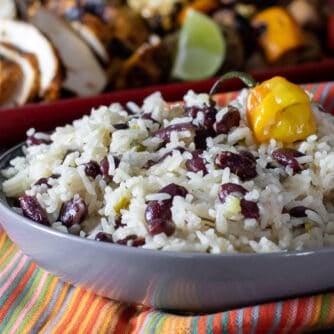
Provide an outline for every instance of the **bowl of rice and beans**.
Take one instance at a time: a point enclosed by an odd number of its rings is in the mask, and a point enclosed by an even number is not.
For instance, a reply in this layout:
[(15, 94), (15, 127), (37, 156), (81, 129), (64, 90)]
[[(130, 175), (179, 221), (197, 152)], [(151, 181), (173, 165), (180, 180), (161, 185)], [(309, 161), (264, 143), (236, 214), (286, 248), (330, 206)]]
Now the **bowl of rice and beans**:
[(0, 223), (13, 241), (37, 263), (69, 282), (87, 287), (99, 294), (118, 300), (139, 303), (165, 309), (188, 311), (209, 311), (328, 289), (334, 285), (334, 270), (327, 263), (334, 250), (334, 120), (328, 109), (334, 98), (333, 83), (314, 84), (306, 90), (280, 77), (275, 77), (262, 83), (253, 84), (237, 93), (227, 103), (226, 94), (186, 92), (182, 102), (168, 103), (159, 92), (149, 95), (140, 106), (132, 102), (122, 105), (118, 103), (94, 108), (89, 114), (47, 134), (29, 129), (26, 141), (3, 155), (1, 161), (1, 182)]

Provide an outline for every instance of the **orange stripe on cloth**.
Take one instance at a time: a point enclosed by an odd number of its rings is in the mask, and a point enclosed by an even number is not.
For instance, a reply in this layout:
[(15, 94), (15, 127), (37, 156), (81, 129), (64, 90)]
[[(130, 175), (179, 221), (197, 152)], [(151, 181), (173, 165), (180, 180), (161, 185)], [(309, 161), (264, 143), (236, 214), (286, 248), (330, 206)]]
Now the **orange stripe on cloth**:
[(116, 303), (110, 302), (110, 304), (108, 304), (108, 307), (107, 312), (105, 318), (101, 319), (102, 320), (101, 327), (101, 331), (97, 332), (97, 334), (104, 333), (113, 333), (115, 332), (115, 328), (117, 324), (119, 318), (123, 310), (124, 306), (123, 307), (121, 303)]
[(7, 240), (7, 237), (6, 232), (5, 234), (0, 224), (0, 248), (2, 248), (4, 244), (5, 244)]
[(67, 322), (65, 330), (61, 332), (64, 333), (74, 333), (85, 332), (84, 328), (82, 328), (82, 324), (90, 307), (92, 303), (96, 297), (96, 295), (91, 292), (88, 291), (83, 289), (84, 291), (84, 295), (79, 299), (71, 306), (75, 311), (73, 314), (71, 319)]
[(273, 327), (273, 323), (276, 316), (277, 304), (275, 303), (270, 303), (266, 304), (260, 305), (259, 309), (258, 322), (256, 328), (256, 333), (264, 333), (269, 330)]
[(80, 302), (79, 307), (74, 317), (73, 318), (72, 325), (71, 323), (68, 327), (69, 333), (71, 333), (86, 332), (86, 328), (83, 325), (87, 315), (94, 302), (98, 298), (94, 293), (90, 291), (86, 291), (86, 295), (84, 299)]
[[(238, 310), (233, 310), (231, 311), (227, 311), (228, 315), (227, 332), (229, 334), (237, 333), (236, 323), (237, 315)], [(224, 332), (226, 332), (226, 330), (224, 327)]]
[[(169, 333), (178, 334), (191, 334), (196, 333), (200, 334), (203, 333), (198, 331), (192, 327), (192, 322), (197, 317), (193, 316), (181, 316), (163, 312), (159, 311), (150, 310), (147, 314), (144, 320), (139, 327), (136, 322), (137, 318), (142, 317), (138, 312), (138, 316), (135, 316), (132, 320), (134, 323), (133, 329), (134, 327), (133, 333), (140, 334), (144, 333), (148, 333), (171, 334)], [(151, 326), (154, 321), (154, 327)]]
[[(254, 323), (253, 314), (253, 308), (251, 307), (247, 307), (244, 309), (243, 318), (243, 328), (246, 333), (251, 333), (251, 329), (252, 329)], [(217, 317), (218, 319), (220, 318), (218, 317)], [(219, 333), (221, 332), (216, 332)]]
[(81, 329), (87, 331), (85, 332), (90, 333), (94, 327), (97, 318), (104, 304), (104, 301), (102, 297), (100, 297), (96, 296), (91, 304), (85, 317), (80, 326)]
[(170, 323), (169, 327), (173, 328), (172, 329), (172, 331), (166, 331), (162, 334), (177, 333), (175, 334), (191, 333), (191, 325), (192, 317), (188, 316), (168, 316), (169, 320), (170, 318)]
[(66, 328), (73, 318), (73, 317), (76, 311), (77, 312), (76, 308), (81, 299), (85, 294), (85, 290), (80, 288), (76, 288), (78, 289), (75, 289), (71, 298), (67, 304), (62, 312), (62, 316), (58, 321), (58, 322), (51, 331), (51, 333), (55, 333), (56, 334), (61, 333), (65, 333)]
[(310, 298), (298, 298), (300, 299), (296, 299), (297, 303), (297, 307), (296, 316), (293, 324), (290, 328), (289, 331), (293, 333), (297, 333), (298, 329), (300, 328), (304, 321), (305, 317), (305, 311), (311, 302)]
[(320, 317), (321, 312), (321, 308), (323, 295), (317, 295), (313, 297), (310, 297), (314, 299), (314, 305), (312, 315), (308, 324), (307, 328), (313, 328), (318, 321)]
[(315, 101), (319, 102), (324, 89), (324, 85), (323, 84), (319, 84), (321, 85), (318, 85), (314, 93), (313, 97), (314, 101)]
[(206, 333), (207, 329), (207, 323), (208, 317), (207, 315), (203, 315), (203, 316), (198, 317), (197, 326), (197, 333)]
[[(61, 288), (60, 292), (56, 297), (57, 299), (52, 309), (46, 319), (44, 324), (43, 325), (39, 330), (39, 334), (43, 334), (44, 333), (49, 332), (49, 329), (53, 328), (53, 324), (57, 315), (61, 312), (61, 309), (63, 306), (67, 296), (68, 296), (71, 285), (67, 283), (64, 283)], [(55, 279), (57, 282), (57, 284), (61, 284), (59, 279), (56, 276)]]
[(117, 311), (117, 310), (120, 306), (121, 305), (117, 303), (105, 302), (99, 314), (97, 319), (96, 319), (94, 327), (91, 329), (91, 333), (94, 334), (107, 333), (110, 328), (110, 332), (109, 330), (110, 333), (112, 328), (112, 320), (114, 320), (114, 316), (113, 316)]
[(284, 323), (280, 326), (282, 326), (282, 329), (280, 333), (284, 334), (285, 333), (291, 333), (291, 327), (294, 325), (297, 313), (298, 303), (298, 299), (293, 299), (285, 302), (286, 303), (287, 303), (289, 307), (288, 311), (284, 315)]

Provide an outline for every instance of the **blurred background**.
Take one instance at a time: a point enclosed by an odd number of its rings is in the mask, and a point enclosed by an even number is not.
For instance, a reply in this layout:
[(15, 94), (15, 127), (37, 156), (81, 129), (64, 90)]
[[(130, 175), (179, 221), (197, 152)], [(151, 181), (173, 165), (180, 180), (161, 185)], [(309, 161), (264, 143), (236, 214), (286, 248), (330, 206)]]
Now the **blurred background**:
[[(332, 80), (334, 71), (334, 1), (301, 0), (283, 1), (183, 0), (129, 0), (125, 1), (97, 0), (0, 0), (0, 108), (11, 108), (38, 102), (48, 102), (71, 97), (90, 96), (129, 89), (187, 82), (196, 82), (210, 79), (232, 70), (247, 71), (260, 79), (279, 73), (299, 82), (308, 82)], [(238, 88), (232, 85), (225, 89)]]

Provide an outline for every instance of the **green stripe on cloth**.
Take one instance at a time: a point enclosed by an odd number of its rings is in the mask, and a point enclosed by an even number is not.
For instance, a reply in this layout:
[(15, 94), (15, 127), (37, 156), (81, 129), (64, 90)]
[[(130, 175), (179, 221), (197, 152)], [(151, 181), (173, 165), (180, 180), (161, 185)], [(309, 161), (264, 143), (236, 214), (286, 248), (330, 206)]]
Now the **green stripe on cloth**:
[[(50, 301), (47, 307), (41, 316), (36, 322), (33, 328), (32, 329), (32, 333), (37, 333), (40, 327), (41, 328), (42, 327), (48, 317), (50, 316), (57, 301), (64, 284), (62, 281), (58, 281), (58, 282), (54, 290)], [(50, 274), (50, 276), (52, 280), (52, 276)]]
[(198, 322), (199, 318), (197, 317), (193, 317), (192, 324), (191, 322), (192, 329), (192, 333), (194, 334), (198, 334)]
[(11, 309), (11, 310), (8, 315), (7, 319), (5, 319), (5, 325), (9, 326), (7, 328), (11, 328), (16, 321), (18, 316), (26, 306), (37, 288), (38, 284), (39, 284), (43, 274), (43, 271), (38, 268), (36, 268), (34, 272), (34, 273), (30, 279), (28, 284), (27, 287), (24, 292), (21, 296), (21, 298), (18, 298), (16, 302)]
[(324, 294), (322, 300), (322, 305), (320, 313), (320, 315), (318, 324), (320, 325), (325, 322), (328, 314), (329, 305), (330, 295), (328, 294)]
[(31, 309), (24, 319), (21, 324), (17, 329), (19, 333), (24, 330), (27, 326), (27, 323), (31, 321), (34, 316), (36, 312), (41, 306), (42, 303), (46, 297), (47, 293), (48, 293), (52, 292), (49, 289), (53, 279), (54, 278), (49, 275), (47, 277), (42, 290), (41, 291), (39, 295), (38, 295), (33, 307)]
[(223, 320), (222, 318), (223, 324), (222, 322), (223, 326), (223, 332), (224, 334), (228, 334), (228, 328), (229, 316), (229, 312), (227, 311), (223, 313)]
[[(11, 284), (9, 288), (0, 300), (0, 309), (1, 309), (9, 297), (21, 282), (21, 281), (23, 277), (27, 272), (29, 270), (30, 264), (28, 261), (21, 270), (19, 274), (17, 275), (15, 279)], [(27, 285), (25, 290), (28, 290), (30, 287), (30, 285)], [(11, 269), (14, 271), (15, 270), (15, 266)], [(0, 328), (1, 330), (1, 326)]]

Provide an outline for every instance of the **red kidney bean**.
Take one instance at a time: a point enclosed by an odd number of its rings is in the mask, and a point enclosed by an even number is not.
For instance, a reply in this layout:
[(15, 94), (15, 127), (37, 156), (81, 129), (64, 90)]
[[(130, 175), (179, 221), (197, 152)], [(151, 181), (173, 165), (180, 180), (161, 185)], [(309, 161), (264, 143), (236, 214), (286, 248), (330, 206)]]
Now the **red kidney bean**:
[[(106, 155), (100, 162), (100, 170), (103, 176), (108, 177), (110, 177), (109, 172), (109, 163), (108, 158)], [(119, 168), (118, 167), (120, 163), (120, 159), (116, 156), (113, 156), (115, 167), (115, 168)]]
[(196, 173), (200, 171), (204, 172), (203, 173), (203, 175), (206, 175), (207, 173), (207, 169), (205, 163), (206, 162), (204, 158), (202, 156), (203, 151), (201, 150), (196, 150), (192, 152), (191, 151), (192, 158), (187, 160), (185, 164), (188, 171), (191, 171)]
[(232, 194), (239, 194), (243, 196), (247, 193), (247, 190), (245, 188), (238, 184), (232, 183), (224, 183), (226, 184), (222, 184), (219, 191), (218, 196), (221, 202), (224, 203), (226, 199), (226, 197)]
[(170, 136), (173, 131), (181, 132), (184, 131), (190, 131), (193, 133), (195, 132), (195, 128), (193, 124), (191, 123), (181, 123), (177, 124), (173, 124), (168, 126), (164, 128), (162, 128), (157, 131), (156, 131), (155, 135), (161, 139), (165, 142), (169, 142), (170, 140)]
[(239, 110), (235, 107), (230, 105), (228, 107), (228, 111), (225, 113), (220, 121), (216, 121), (213, 126), (214, 129), (217, 134), (227, 134), (233, 127), (237, 127), (239, 124), (241, 119)]
[(188, 192), (186, 188), (177, 184), (173, 183), (171, 183), (160, 189), (159, 193), (166, 193), (172, 196), (172, 199), (175, 195), (176, 196), (186, 197), (186, 196)]
[(119, 229), (118, 228), (126, 226), (126, 224), (123, 224), (122, 221), (121, 217), (117, 217), (114, 222), (114, 225), (115, 229)]
[(101, 170), (100, 166), (97, 162), (92, 160), (84, 164), (84, 170), (86, 175), (90, 177), (95, 178), (102, 173)]
[(157, 218), (152, 220), (147, 223), (149, 233), (152, 235), (156, 235), (161, 233), (165, 233), (167, 236), (171, 236), (175, 231), (175, 225), (172, 221), (163, 219), (161, 218)]
[(50, 179), (56, 179), (60, 177), (60, 175), (58, 174), (52, 174), (52, 175), (46, 178), (41, 178), (34, 183), (34, 185), (43, 185), (43, 184), (47, 185), (48, 188), (51, 188), (51, 185), (48, 183)]
[(95, 240), (105, 242), (113, 243), (113, 239), (112, 234), (104, 232), (100, 232), (95, 236)]
[(153, 200), (148, 202), (146, 208), (145, 212), (145, 216), (146, 222), (149, 222), (156, 219), (160, 219), (167, 220), (171, 219), (172, 213), (171, 215), (171, 210), (170, 210), (172, 202), (169, 198), (168, 200), (160, 200), (162, 201)]
[(68, 227), (69, 227), (76, 224), (81, 224), (87, 216), (88, 214), (88, 210), (87, 205), (82, 198), (76, 198), (71, 200), (64, 203), (63, 204), (61, 208), (60, 213), (59, 219), (62, 223), (64, 225)]
[(206, 149), (207, 145), (206, 139), (210, 137), (214, 138), (216, 134), (213, 129), (206, 130), (204, 129), (199, 129), (196, 131), (194, 141), (196, 149), (200, 149), (202, 150)]
[(245, 217), (246, 218), (251, 218), (258, 219), (260, 216), (260, 214), (258, 206), (256, 202), (250, 201), (243, 199), (241, 199), (240, 204), (241, 208), (241, 212)]
[(291, 215), (290, 216), (298, 218), (305, 217), (307, 217), (306, 210), (313, 210), (308, 208), (304, 206), (297, 206), (292, 208), (287, 212)]
[(101, 160), (100, 165), (100, 170), (103, 176), (109, 176), (109, 162), (107, 157), (105, 157)]
[(35, 197), (31, 196), (24, 195), (24, 196), (19, 197), (19, 202), (24, 216), (34, 221), (43, 225), (50, 225), (46, 212), (41, 206)]
[(143, 246), (145, 243), (145, 238), (141, 237), (136, 237), (135, 239), (131, 239), (133, 240), (131, 245), (132, 247), (136, 247)]
[(127, 245), (128, 243), (128, 241), (132, 241), (131, 246), (133, 247), (137, 247), (141, 246), (145, 244), (145, 238), (137, 236), (138, 235), (132, 234), (134, 235), (130, 235), (123, 239), (117, 240), (116, 243), (122, 245)]
[(201, 123), (197, 125), (196, 123), (196, 127), (202, 128), (206, 130), (211, 130), (216, 118), (217, 111), (215, 107), (211, 105), (209, 106), (205, 105), (201, 107), (194, 106), (190, 107), (186, 107), (185, 111), (186, 111), (187, 115), (193, 118), (193, 119), (197, 119), (198, 113), (203, 113), (203, 119)]
[(288, 166), (293, 169), (294, 172), (297, 173), (301, 171), (302, 169), (298, 162), (296, 158), (299, 157), (304, 156), (304, 154), (294, 149), (290, 148), (281, 148), (272, 152), (272, 156), (274, 160), (278, 162), (281, 165), (285, 167)]
[(194, 140), (196, 149), (206, 149), (206, 139), (209, 137), (214, 137), (215, 133), (213, 127), (216, 117), (217, 111), (213, 103), (209, 106), (197, 107), (196, 106), (190, 107), (186, 107), (185, 111), (186, 111), (187, 115), (195, 119), (197, 118), (199, 112), (203, 113), (203, 120), (198, 124), (193, 124), (197, 128), (196, 130)]
[(240, 179), (244, 181), (252, 179), (257, 176), (256, 165), (256, 160), (254, 156), (250, 152), (244, 151), (239, 152), (239, 154), (227, 151), (223, 151), (216, 155), (215, 161), (216, 165), (220, 168), (224, 168), (229, 167), (232, 173), (233, 173), (240, 177)]
[(143, 113), (141, 116), (142, 119), (154, 121), (153, 117), (152, 119), (152, 114), (150, 113)]
[(145, 218), (147, 226), (149, 233), (153, 235), (161, 233), (165, 233), (169, 236), (174, 233), (175, 229), (175, 224), (171, 221), (172, 215), (171, 211), (172, 201), (173, 196), (180, 196), (184, 197), (188, 194), (187, 189), (179, 185), (172, 183), (160, 189), (159, 193), (166, 193), (171, 195), (172, 199), (160, 200), (153, 200), (148, 202), (145, 211)]
[(51, 144), (52, 142), (52, 140), (51, 139), (41, 138), (37, 138), (35, 134), (32, 135), (27, 137), (26, 142), (27, 145), (30, 146), (38, 145), (43, 144)]

